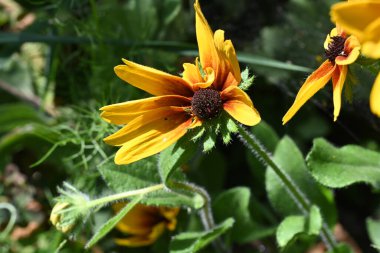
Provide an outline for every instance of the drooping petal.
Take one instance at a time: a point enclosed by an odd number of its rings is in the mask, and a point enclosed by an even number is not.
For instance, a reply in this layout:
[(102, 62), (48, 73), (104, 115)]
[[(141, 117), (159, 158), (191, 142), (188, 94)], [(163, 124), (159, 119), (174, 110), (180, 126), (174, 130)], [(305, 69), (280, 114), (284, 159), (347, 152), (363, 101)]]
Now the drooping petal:
[(217, 71), (219, 67), (219, 58), (217, 50), (214, 43), (213, 33), (208, 23), (201, 10), (198, 0), (195, 1), (194, 7), (196, 16), (195, 20), (196, 24), (196, 35), (198, 43), (200, 61), (203, 68), (210, 67)]
[(145, 115), (139, 117), (132, 121), (126, 126), (114, 134), (105, 139), (106, 142), (112, 145), (123, 145), (117, 152), (115, 158), (115, 164), (128, 164), (133, 162), (155, 154), (163, 150), (175, 142), (185, 134), (192, 122), (192, 120), (187, 113), (183, 112), (174, 113), (165, 115), (162, 113), (155, 112), (159, 116), (147, 115), (155, 118), (154, 120), (150, 120), (147, 123), (143, 118)]
[(380, 72), (379, 72), (376, 78), (371, 91), (370, 96), (370, 108), (372, 112), (373, 113), (379, 117), (380, 117)]
[(326, 60), (322, 65), (307, 78), (305, 82), (302, 86), (297, 95), (293, 104), (284, 116), (282, 120), (285, 125), (304, 104), (318, 91), (326, 85), (326, 84), (331, 78), (335, 68), (335, 65), (332, 65), (330, 61)]
[(99, 109), (102, 111), (101, 116), (103, 119), (110, 123), (117, 124), (126, 124), (133, 119), (149, 111), (157, 109), (164, 107), (173, 106), (189, 106), (191, 102), (191, 99), (186, 97), (175, 95), (169, 95), (163, 96), (153, 97), (120, 103), (105, 106)]
[(346, 80), (347, 73), (348, 67), (344, 65), (340, 66), (338, 65), (335, 69), (332, 76), (333, 89), (333, 93), (334, 113), (334, 121), (336, 121), (339, 115), (341, 107), (341, 96), (345, 80)]
[(332, 6), (330, 14), (333, 22), (338, 24), (347, 32), (356, 36), (361, 40), (362, 40), (364, 32), (367, 26), (379, 17), (380, 9), (380, 1), (376, 0), (363, 0), (361, 1), (352, 1), (337, 3)]
[(183, 66), (184, 70), (183, 74), (183, 78), (191, 84), (199, 83), (204, 82), (199, 70), (199, 67), (194, 64), (188, 63), (184, 63)]
[(224, 102), (223, 105), (224, 110), (228, 113), (234, 118), (241, 123), (247, 125), (251, 126), (255, 125), (259, 123), (261, 119), (259, 113), (254, 107), (252, 102), (248, 95), (242, 90), (234, 86), (230, 86), (225, 90), (221, 93), (221, 97)]
[(124, 65), (119, 65), (114, 68), (115, 73), (118, 77), (136, 87), (156, 96), (165, 95), (178, 95), (191, 97), (193, 93), (191, 86), (183, 79), (179, 77), (145, 66), (123, 59)]
[(221, 97), (223, 101), (234, 100), (238, 100), (246, 104), (251, 107), (253, 107), (253, 104), (251, 99), (250, 98), (244, 91), (237, 87), (231, 86), (221, 92)]
[(144, 235), (134, 236), (130, 236), (126, 238), (119, 238), (115, 239), (115, 243), (122, 246), (135, 247), (147, 246), (148, 245), (153, 244), (164, 231), (165, 229), (165, 224), (164, 222), (160, 222), (154, 226), (148, 234)]
[(360, 44), (358, 40), (355, 36), (351, 36), (345, 41), (344, 52), (348, 53), (348, 56), (337, 56), (335, 59), (336, 64), (341, 65), (347, 65), (351, 64), (356, 61), (360, 54)]
[(228, 114), (241, 123), (245, 125), (252, 126), (253, 126), (259, 123), (261, 119), (259, 114), (257, 110), (255, 108), (251, 107), (239, 100), (229, 100), (223, 104), (223, 108)]

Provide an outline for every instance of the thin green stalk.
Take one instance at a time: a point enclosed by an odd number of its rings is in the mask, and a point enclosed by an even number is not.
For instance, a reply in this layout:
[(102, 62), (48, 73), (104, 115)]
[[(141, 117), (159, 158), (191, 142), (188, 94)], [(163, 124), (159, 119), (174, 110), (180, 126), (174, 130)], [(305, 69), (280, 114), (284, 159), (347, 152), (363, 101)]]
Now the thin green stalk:
[[(275, 173), (279, 177), (286, 189), (300, 209), (307, 216), (312, 205), (308, 198), (303, 193), (300, 189), (287, 173), (280, 167), (276, 164), (271, 156), (268, 152), (255, 136), (251, 133), (246, 130), (242, 125), (238, 125), (239, 136), (241, 140), (259, 160), (266, 165), (272, 168)], [(332, 249), (336, 247), (336, 243), (334, 238), (325, 222), (323, 224), (321, 231), (321, 237), (324, 242), (329, 249)]]
[[(211, 205), (211, 199), (207, 191), (200, 187), (194, 184), (190, 183), (171, 181), (169, 186), (174, 188), (172, 189), (177, 189), (186, 191), (200, 195), (203, 199), (204, 200), (204, 204), (203, 208), (200, 209), (199, 213), (202, 223), (206, 230), (210, 230), (215, 227), (215, 224), (212, 212)], [(217, 251), (218, 252), (229, 252), (229, 251), (223, 242), (219, 239), (216, 239), (213, 244)]]
[(89, 201), (88, 206), (90, 208), (107, 204), (108, 203), (120, 200), (133, 196), (140, 195), (152, 192), (163, 189), (165, 187), (164, 184), (159, 184), (151, 186), (144, 188), (120, 193), (108, 196), (93, 200)]

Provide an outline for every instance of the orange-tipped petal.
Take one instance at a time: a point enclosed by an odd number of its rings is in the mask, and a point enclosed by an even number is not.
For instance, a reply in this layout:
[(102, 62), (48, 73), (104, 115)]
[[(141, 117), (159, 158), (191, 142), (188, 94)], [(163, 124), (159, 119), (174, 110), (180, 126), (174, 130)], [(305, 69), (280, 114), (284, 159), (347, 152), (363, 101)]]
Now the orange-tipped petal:
[(335, 65), (332, 65), (330, 61), (326, 60), (322, 65), (307, 78), (305, 82), (302, 86), (297, 95), (293, 104), (284, 116), (282, 120), (285, 125), (296, 113), (314, 94), (326, 85), (326, 84), (331, 78), (335, 68)]
[(347, 73), (348, 67), (344, 65), (340, 66), (338, 65), (335, 69), (335, 70), (332, 76), (333, 89), (333, 93), (334, 113), (334, 121), (336, 121), (339, 115), (341, 107), (341, 96), (345, 80), (346, 80)]
[(360, 54), (360, 44), (358, 40), (355, 36), (350, 36), (345, 42), (344, 51), (347, 52), (348, 52), (348, 56), (337, 56), (335, 59), (336, 64), (341, 65), (347, 65), (351, 64), (356, 61)]
[(164, 96), (152, 97), (144, 99), (137, 100), (114, 104), (103, 107), (99, 109), (102, 111), (101, 116), (103, 119), (110, 123), (117, 124), (126, 124), (133, 119), (149, 111), (157, 109), (164, 107), (173, 106), (189, 106), (192, 99), (181, 96), (175, 95), (168, 95)]
[(226, 112), (235, 119), (244, 125), (253, 126), (259, 123), (261, 119), (259, 114), (257, 110), (255, 108), (251, 107), (239, 100), (229, 100), (223, 104), (223, 107)]
[(371, 91), (370, 96), (370, 108), (372, 112), (373, 113), (379, 117), (380, 117), (380, 72), (379, 72), (376, 78)]
[(219, 58), (217, 50), (214, 43), (213, 33), (208, 23), (201, 10), (198, 0), (195, 1), (194, 7), (196, 16), (195, 20), (196, 24), (196, 35), (198, 43), (200, 60), (201, 64), (203, 68), (212, 67), (216, 71), (219, 67)]
[[(156, 119), (147, 123), (143, 120), (138, 123), (134, 122), (142, 119), (138, 118), (136, 119), (116, 133), (105, 139), (106, 142), (115, 145), (122, 144), (122, 147), (117, 152), (115, 158), (115, 164), (128, 164), (155, 154), (163, 150), (175, 142), (185, 134), (192, 122), (192, 120), (187, 113), (181, 112), (183, 113), (177, 113), (165, 115), (158, 113), (160, 117), (156, 117)], [(127, 127), (131, 125), (132, 130)]]
[(363, 39), (365, 29), (375, 20), (379, 18), (380, 8), (380, 1), (376, 0), (364, 0), (360, 1), (354, 1), (342, 2), (334, 4), (331, 8), (330, 14), (333, 22), (338, 24), (347, 32), (356, 36), (361, 40)]
[(183, 79), (179, 77), (145, 66), (123, 59), (124, 65), (119, 65), (114, 68), (115, 73), (118, 77), (136, 87), (156, 96), (165, 95), (173, 95), (192, 96), (193, 92), (191, 86)]
[(132, 120), (125, 126), (118, 131), (107, 137), (104, 140), (107, 144), (117, 146), (121, 146), (126, 143), (131, 141), (136, 138), (138, 138), (143, 134), (149, 135), (153, 133), (158, 133), (154, 130), (160, 130), (164, 133), (171, 130), (181, 123), (178, 122), (178, 118), (182, 118), (184, 116), (190, 117), (186, 113), (184, 108), (174, 107), (169, 106), (148, 111)]

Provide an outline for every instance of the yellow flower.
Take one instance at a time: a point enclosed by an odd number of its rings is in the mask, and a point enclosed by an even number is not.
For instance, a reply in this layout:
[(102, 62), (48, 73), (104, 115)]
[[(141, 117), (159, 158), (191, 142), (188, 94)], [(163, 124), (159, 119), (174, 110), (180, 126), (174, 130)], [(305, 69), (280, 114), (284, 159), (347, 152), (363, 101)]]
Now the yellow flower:
[(360, 53), (360, 44), (355, 36), (348, 36), (338, 27), (331, 30), (330, 34), (327, 37), (324, 44), (325, 52), (327, 60), (324, 61), (319, 68), (308, 77), (300, 89), (293, 104), (284, 116), (282, 120), (285, 125), (295, 114), (315, 93), (321, 89), (332, 79), (333, 89), (334, 117), (334, 121), (336, 120), (339, 114), (341, 106), (341, 95), (344, 83), (346, 79), (348, 67), (347, 65), (352, 64), (358, 57)]
[(149, 93), (155, 97), (105, 106), (101, 108), (102, 112), (101, 116), (108, 122), (116, 124), (128, 124), (117, 132), (104, 139), (106, 143), (121, 147), (115, 155), (115, 164), (128, 164), (157, 153), (168, 147), (184, 135), (189, 129), (201, 126), (203, 122), (218, 116), (223, 109), (232, 117), (243, 124), (251, 126), (256, 124), (260, 121), (260, 117), (248, 95), (237, 86), (241, 82), (240, 69), (232, 41), (224, 39), (224, 31), (218, 30), (213, 34), (201, 10), (198, 1), (194, 5), (196, 17), (196, 33), (199, 49), (200, 63), (197, 59), (195, 64), (185, 63), (183, 76), (179, 77), (123, 59), (124, 65), (115, 66), (116, 75), (132, 85)]
[[(116, 226), (117, 229), (124, 233), (129, 234), (129, 237), (116, 239), (115, 242), (120, 245), (124, 246), (137, 247), (149, 245), (155, 242), (162, 233), (167, 229), (171, 231), (175, 229), (177, 222), (176, 217), (179, 211), (179, 208), (158, 207), (142, 205), (143, 204), (136, 204), (123, 218)], [(121, 210), (125, 205), (125, 203), (118, 203), (113, 205), (113, 209), (117, 212)]]
[[(362, 45), (362, 54), (370, 58), (376, 59), (380, 59), (380, 0), (363, 0), (361, 1), (351, 1), (334, 4), (331, 8), (331, 16), (332, 20), (340, 25), (347, 32), (356, 36)], [(375, 80), (370, 96), (370, 108), (373, 113), (380, 117), (380, 71)]]

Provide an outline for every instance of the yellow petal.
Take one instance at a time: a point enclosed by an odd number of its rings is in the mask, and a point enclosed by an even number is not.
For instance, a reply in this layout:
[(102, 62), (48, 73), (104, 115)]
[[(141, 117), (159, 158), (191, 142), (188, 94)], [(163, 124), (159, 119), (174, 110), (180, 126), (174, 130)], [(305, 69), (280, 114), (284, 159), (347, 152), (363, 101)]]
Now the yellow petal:
[(181, 96), (175, 95), (169, 95), (165, 96), (152, 97), (144, 99), (136, 100), (120, 103), (105, 106), (99, 109), (102, 111), (101, 116), (103, 119), (110, 123), (117, 124), (126, 124), (135, 118), (144, 114), (151, 110), (158, 109), (163, 107), (174, 106), (185, 106), (190, 105), (192, 99)]
[(193, 93), (191, 86), (183, 79), (179, 77), (148, 67), (123, 59), (124, 65), (119, 65), (114, 68), (115, 73), (118, 77), (134, 86), (147, 92), (153, 95), (179, 95), (191, 97)]
[(335, 66), (332, 65), (329, 60), (326, 60), (319, 68), (310, 75), (302, 86), (297, 95), (293, 104), (284, 116), (282, 120), (285, 125), (304, 104), (318, 91), (325, 86), (332, 76), (333, 72), (334, 72)]
[(131, 236), (127, 238), (123, 239), (115, 239), (115, 243), (122, 246), (137, 247), (146, 246), (154, 243), (163, 232), (164, 232), (165, 228), (165, 224), (164, 222), (160, 222), (153, 227), (149, 234), (142, 236), (143, 235), (137, 236)]
[(199, 67), (194, 64), (188, 63), (184, 63), (183, 66), (184, 70), (183, 74), (183, 78), (191, 84), (200, 83), (204, 81), (200, 73), (199, 68)]
[(213, 33), (210, 27), (201, 10), (198, 0), (196, 0), (194, 6), (196, 17), (195, 19), (196, 23), (196, 35), (198, 43), (200, 60), (203, 68), (210, 67), (217, 71), (219, 64), (219, 57), (214, 42)]
[(366, 27), (370, 25), (373, 21), (379, 18), (380, 8), (380, 1), (376, 0), (363, 0), (361, 1), (354, 1), (342, 2), (334, 4), (331, 8), (330, 14), (333, 22), (338, 24), (347, 32), (356, 36), (361, 40), (363, 39), (363, 31), (365, 31)]
[(376, 78), (371, 91), (370, 96), (370, 108), (372, 112), (373, 113), (379, 117), (380, 117), (380, 72), (379, 72)]
[(360, 54), (360, 44), (358, 40), (355, 36), (350, 36), (345, 42), (344, 51), (347, 52), (348, 52), (348, 56), (337, 56), (335, 59), (336, 64), (341, 65), (347, 65), (351, 64), (356, 61)]
[(234, 100), (239, 100), (244, 103), (251, 107), (253, 107), (253, 105), (252, 101), (248, 95), (242, 90), (240, 88), (233, 86), (231, 86), (221, 92), (221, 97), (223, 101)]
[(255, 125), (259, 123), (261, 119), (259, 114), (258, 112), (255, 108), (251, 107), (239, 100), (229, 100), (223, 104), (223, 107), (226, 112), (235, 119), (241, 123), (245, 125), (251, 126)]
[(336, 120), (339, 115), (341, 107), (341, 94), (343, 89), (344, 83), (346, 79), (348, 67), (344, 65), (342, 66), (337, 66), (332, 76), (333, 89), (333, 93), (334, 113), (334, 121), (336, 121)]
[[(153, 130), (159, 129), (168, 131), (173, 128), (174, 128), (179, 124), (178, 117), (182, 118), (182, 115), (186, 115), (186, 112), (184, 112), (184, 108), (172, 107), (169, 106), (147, 111), (143, 114), (137, 117), (131, 121), (125, 126), (118, 131), (109, 136), (103, 140), (108, 144), (116, 146), (120, 146), (128, 142), (142, 134), (151, 133), (157, 133)], [(162, 128), (156, 128), (156, 124), (160, 126)]]
[(364, 36), (362, 50), (363, 55), (364, 55), (371, 58), (378, 59), (380, 58), (380, 16), (379, 18), (370, 24), (366, 29), (364, 33)]
[(231, 40), (226, 40), (224, 44), (224, 48), (226, 55), (231, 67), (232, 73), (234, 76), (237, 83), (240, 83), (241, 79), (241, 73), (239, 64), (235, 50)]
[[(124, 233), (136, 235), (141, 235), (143, 236), (149, 234), (154, 226), (159, 222), (160, 222), (159, 217), (159, 210), (157, 207), (142, 205), (143, 204), (138, 204), (132, 208), (120, 221), (116, 226), (117, 229)], [(126, 205), (126, 201), (121, 203), (117, 203), (112, 206), (115, 212), (119, 211)]]
[(186, 114), (181, 114), (173, 115), (163, 118), (160, 120), (156, 120), (147, 125), (142, 125), (142, 127), (126, 135), (128, 140), (123, 145), (117, 152), (115, 158), (115, 164), (128, 164), (158, 153), (174, 143), (186, 133), (193, 120)]
[(165, 218), (167, 222), (166, 227), (168, 230), (173, 231), (175, 228), (177, 223), (177, 219), (176, 218), (180, 210), (180, 208), (161, 207), (159, 207), (161, 217), (165, 217)]

